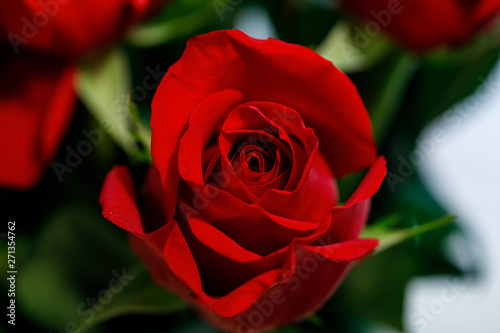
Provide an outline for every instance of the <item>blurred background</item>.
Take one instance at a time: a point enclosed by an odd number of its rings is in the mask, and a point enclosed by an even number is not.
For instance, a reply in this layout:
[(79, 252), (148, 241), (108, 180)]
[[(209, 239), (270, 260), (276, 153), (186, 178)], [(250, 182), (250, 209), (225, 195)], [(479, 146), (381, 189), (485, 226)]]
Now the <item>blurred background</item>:
[[(16, 330), (33, 332), (115, 332), (123, 330), (147, 332), (218, 332), (199, 319), (184, 303), (152, 282), (143, 266), (129, 249), (126, 234), (101, 217), (98, 197), (105, 175), (116, 163), (129, 165), (137, 185), (141, 183), (150, 160), (148, 153), (150, 104), (161, 77), (181, 55), (189, 37), (219, 29), (239, 29), (256, 38), (275, 38), (312, 48), (346, 73), (356, 85), (371, 117), (379, 152), (387, 158), (389, 175), (374, 199), (369, 225), (385, 220), (393, 230), (415, 228), (448, 214), (458, 215), (457, 222), (411, 238), (364, 261), (354, 268), (328, 303), (315, 315), (301, 323), (280, 328), (275, 332), (345, 332), (349, 333), (418, 332), (500, 332), (500, 320), (496, 314), (500, 305), (500, 244), (494, 239), (500, 230), (497, 207), (500, 202), (500, 131), (500, 41), (498, 30), (490, 27), (458, 46), (437, 46), (423, 52), (407, 46), (389, 33), (369, 30), (367, 20), (341, 8), (337, 2), (326, 0), (262, 1), (250, 0), (214, 1), (174, 0), (143, 13), (140, 19), (128, 17), (115, 20), (129, 28), (76, 55), (49, 51), (50, 61), (74, 71), (75, 99), (72, 114), (43, 166), (39, 180), (26, 188), (3, 184), (0, 190), (0, 218), (5, 227), (0, 230), (1, 257), (7, 258), (7, 221), (16, 221)], [(19, 84), (24, 88), (34, 83), (39, 72), (20, 75), (27, 83), (14, 81), (6, 74), (1, 78), (0, 114), (15, 103), (8, 85)], [(338, 180), (342, 195), (348, 197), (359, 181), (359, 174)], [(121, 291), (109, 293), (110, 281), (124, 275), (132, 277)], [(12, 40), (1, 49), (2, 73), (8, 73)], [(36, 46), (32, 43), (18, 43), (41, 59), (47, 52)], [(19, 168), (17, 159), (6, 156), (1, 163)], [(12, 326), (1, 320), (0, 331), (13, 332)], [(5, 298), (9, 287), (5, 277), (0, 283)], [(36, 96), (27, 89), (23, 99), (36, 100)], [(1, 273), (8, 271), (7, 260), (1, 260)], [(2, 24), (0, 31), (10, 33), (11, 25)], [(43, 122), (30, 113), (25, 113), (24, 118)], [(2, 136), (3, 146), (13, 140)], [(91, 143), (88, 151), (82, 144), (83, 140)], [(72, 156), (80, 147), (86, 153)], [(14, 126), (4, 120), (1, 128)]]
[[(496, 174), (500, 167), (500, 155), (497, 150), (500, 145), (500, 135), (497, 128), (500, 123), (500, 67), (498, 63), (481, 90), (450, 110), (442, 117), (431, 123), (421, 136), (428, 139), (433, 129), (442, 128), (446, 134), (446, 140), (436, 146), (435, 150), (419, 170), (426, 185), (443, 207), (459, 216), (458, 223), (465, 235), (457, 232), (451, 234), (446, 240), (444, 246), (445, 251), (451, 260), (464, 271), (477, 270), (477, 276), (473, 279), (469, 277), (464, 277), (457, 281), (447, 276), (413, 278), (407, 286), (405, 300), (405, 325), (409, 332), (470, 332), (475, 330), (483, 332), (497, 332), (500, 328), (500, 321), (495, 314), (500, 305), (500, 245), (496, 239), (500, 227), (497, 207), (500, 197), (500, 179)], [(460, 114), (464, 122), (450, 124), (449, 119)], [(428, 319), (421, 311), (427, 308), (431, 312)], [(440, 303), (443, 293), (449, 294)]]

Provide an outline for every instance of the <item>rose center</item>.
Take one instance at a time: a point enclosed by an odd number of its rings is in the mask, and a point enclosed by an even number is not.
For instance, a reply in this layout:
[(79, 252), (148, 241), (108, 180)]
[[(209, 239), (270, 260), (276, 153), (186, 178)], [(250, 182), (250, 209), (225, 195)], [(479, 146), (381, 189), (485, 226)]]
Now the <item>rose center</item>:
[(235, 169), (239, 166), (244, 166), (250, 173), (260, 174), (267, 173), (273, 170), (277, 157), (277, 147), (272, 142), (261, 140), (259, 138), (251, 137), (234, 146), (230, 154), (230, 159), (232, 164)]
[(274, 159), (270, 155), (265, 152), (260, 151), (256, 150), (252, 150), (245, 153), (244, 158), (245, 163), (250, 171), (256, 173), (265, 173), (271, 170), (274, 163)]

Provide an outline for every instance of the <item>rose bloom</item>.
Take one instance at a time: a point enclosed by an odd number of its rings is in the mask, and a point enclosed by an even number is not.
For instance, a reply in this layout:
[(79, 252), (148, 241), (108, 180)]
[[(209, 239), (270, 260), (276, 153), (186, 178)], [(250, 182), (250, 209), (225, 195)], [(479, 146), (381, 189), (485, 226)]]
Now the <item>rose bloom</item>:
[(369, 38), (379, 29), (383, 30), (404, 47), (417, 52), (424, 52), (439, 47), (456, 47), (465, 44), (480, 31), (491, 28), (500, 19), (500, 0), (473, 0), (469, 1), (459, 0), (354, 0), (338, 0), (344, 8), (368, 22), (358, 33), (358, 38), (363, 38), (361, 34), (365, 34)]
[(155, 0), (148, 1), (130, 0), (91, 1), (63, 0), (30, 1), (26, 0), (6, 1), (0, 1), (0, 71), (2, 75), (0, 82), (0, 153), (6, 162), (0, 165), (0, 186), (21, 190), (29, 190), (37, 184), (52, 160), (72, 118), (76, 97), (73, 87), (76, 71), (75, 61), (86, 53), (114, 42), (125, 33), (131, 24), (147, 15), (163, 1)]
[[(329, 298), (355, 260), (362, 258), (376, 248), (378, 240), (358, 238), (367, 218), (372, 194), (377, 191), (386, 173), (385, 160), (377, 156), (368, 115), (353, 83), (329, 62), (307, 48), (272, 39), (262, 40), (253, 39), (239, 31), (217, 31), (190, 39), (182, 58), (170, 68), (157, 90), (152, 105), (152, 150), (153, 164), (146, 175), (141, 206), (136, 197), (133, 181), (126, 167), (117, 165), (107, 176), (100, 197), (104, 217), (131, 234), (131, 247), (145, 263), (154, 279), (186, 300), (207, 320), (221, 329), (239, 332), (256, 332), (301, 319), (315, 311)], [(339, 205), (336, 177), (365, 168), (370, 168), (360, 186), (343, 205)]]

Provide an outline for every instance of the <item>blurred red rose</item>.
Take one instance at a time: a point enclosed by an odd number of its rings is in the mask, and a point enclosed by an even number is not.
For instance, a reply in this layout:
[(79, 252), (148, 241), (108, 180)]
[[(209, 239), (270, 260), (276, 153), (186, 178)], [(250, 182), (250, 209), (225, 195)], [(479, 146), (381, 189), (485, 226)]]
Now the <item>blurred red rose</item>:
[(165, 0), (122, 0), (100, 1), (52, 0), (0, 1), (0, 51), (2, 72), (0, 98), (0, 153), (7, 162), (0, 165), (0, 186), (23, 190), (27, 190), (36, 185), (53, 158), (71, 119), (76, 98), (73, 87), (76, 60), (87, 52), (106, 45), (121, 37), (130, 25), (159, 7)]
[(133, 23), (161, 5), (166, 0), (108, 0), (104, 1), (94, 0), (79, 1), (75, 0), (17, 0), (17, 1), (0, 1), (0, 26), (7, 32), (6, 36), (15, 51), (21, 48), (26, 48), (46, 52), (63, 57), (76, 58), (89, 51), (106, 45), (120, 38), (129, 27)]
[[(138, 206), (131, 177), (125, 166), (115, 167), (106, 178), (100, 197), (104, 217), (131, 233), (131, 246), (147, 266), (156, 281), (186, 299), (212, 324), (229, 331), (259, 331), (301, 319), (319, 308), (334, 291), (353, 262), (373, 250), (379, 243), (373, 239), (357, 239), (367, 219), (371, 197), (378, 189), (386, 173), (385, 160), (377, 156), (368, 115), (354, 86), (348, 78), (331, 64), (309, 49), (272, 39), (256, 40), (238, 31), (216, 31), (190, 40), (181, 59), (170, 68), (157, 90), (152, 104), (152, 155), (154, 163), (145, 180), (143, 205)], [(339, 206), (336, 177), (367, 167), (371, 168), (360, 186), (345, 204)]]
[[(481, 30), (489, 27), (500, 19), (500, 0), (473, 0), (469, 1), (459, 0), (420, 0), (416, 1), (408, 0), (339, 0), (343, 7), (367, 21), (374, 23), (370, 28), (367, 24), (366, 29), (372, 29), (368, 34), (373, 33), (380, 29), (385, 31), (404, 47), (417, 52), (423, 52), (440, 46), (456, 47), (466, 43)], [(360, 34), (365, 32), (361, 29)]]
[(17, 55), (5, 55), (0, 63), (2, 78), (0, 82), (0, 153), (4, 162), (0, 166), (0, 186), (27, 190), (36, 184), (51, 161), (58, 148), (72, 115), (75, 102), (75, 94), (73, 89), (74, 67), (62, 64), (56, 59), (29, 52), (23, 52)]

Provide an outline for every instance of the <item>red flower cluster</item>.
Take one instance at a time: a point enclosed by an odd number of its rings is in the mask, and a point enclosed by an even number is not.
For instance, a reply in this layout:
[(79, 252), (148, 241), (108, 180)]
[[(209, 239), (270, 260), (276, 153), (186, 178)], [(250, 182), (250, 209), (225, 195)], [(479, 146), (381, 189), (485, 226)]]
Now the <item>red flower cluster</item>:
[[(377, 191), (386, 173), (385, 160), (377, 155), (368, 115), (353, 83), (329, 62), (307, 48), (272, 39), (256, 40), (238, 31), (218, 31), (191, 39), (181, 59), (171, 67), (158, 88), (152, 106), (152, 155), (154, 163), (145, 180), (143, 205), (138, 205), (131, 176), (124, 166), (115, 167), (106, 177), (100, 200), (105, 218), (131, 233), (131, 244), (137, 254), (146, 264), (155, 280), (191, 303), (203, 317), (224, 330), (244, 332), (259, 331), (303, 318), (320, 307), (332, 294), (353, 262), (365, 256), (377, 246), (378, 240), (357, 238), (366, 222), (372, 195)], [(335, 178), (367, 167), (371, 168), (359, 187), (345, 204), (339, 205)]]

